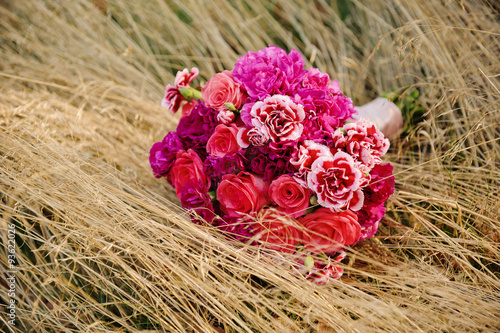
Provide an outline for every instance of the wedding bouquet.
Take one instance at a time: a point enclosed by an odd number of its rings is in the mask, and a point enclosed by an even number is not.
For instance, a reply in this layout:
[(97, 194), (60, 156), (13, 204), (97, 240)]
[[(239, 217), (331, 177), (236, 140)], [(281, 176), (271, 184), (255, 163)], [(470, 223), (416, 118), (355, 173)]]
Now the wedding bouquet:
[(238, 60), (233, 69), (216, 74), (200, 88), (190, 87), (191, 83), (199, 73), (197, 68), (177, 72), (174, 85), (168, 85), (162, 104), (174, 113), (181, 110), (182, 116), (175, 132), (169, 132), (162, 141), (154, 144), (150, 152), (150, 163), (156, 178), (165, 177), (174, 188), (183, 208), (190, 209), (195, 223), (208, 223), (229, 232), (238, 239), (286, 253), (294, 254), (297, 259), (296, 269), (316, 283), (325, 283), (331, 278), (339, 278), (344, 270), (335, 265), (345, 257), (344, 247), (373, 236), (385, 211), (384, 203), (394, 191), (394, 178), (391, 164), (382, 164), (382, 157), (389, 149), (389, 140), (367, 119), (354, 120), (356, 112), (351, 100), (343, 95), (336, 80), (331, 81), (328, 75), (315, 68), (305, 69), (305, 61), (299, 52), (292, 50), (289, 54), (277, 47), (271, 46), (257, 52), (249, 52)]

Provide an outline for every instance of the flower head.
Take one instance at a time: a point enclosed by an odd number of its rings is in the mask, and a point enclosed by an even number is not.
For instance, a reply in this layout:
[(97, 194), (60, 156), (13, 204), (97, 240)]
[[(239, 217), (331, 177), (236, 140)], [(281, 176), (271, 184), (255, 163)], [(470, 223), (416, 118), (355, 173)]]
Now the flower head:
[(288, 96), (279, 95), (275, 95), (266, 98), (261, 102), (256, 102), (253, 106), (250, 112), (252, 119), (252, 125), (265, 137), (274, 142), (299, 139), (303, 130), (302, 120), (306, 117), (302, 106), (294, 103)]
[(211, 202), (211, 198), (208, 192), (208, 186), (201, 181), (188, 181), (182, 188), (180, 197), (181, 203), (183, 208), (188, 209), (193, 209), (198, 216), (202, 218), (202, 221), (200, 221), (198, 217), (193, 217), (193, 221), (199, 223), (197, 222), (205, 222), (210, 223), (215, 216), (213, 212), (214, 208)]
[(200, 182), (208, 188), (210, 187), (210, 179), (203, 171), (203, 162), (195, 151), (191, 149), (187, 151), (180, 149), (177, 153), (175, 162), (171, 170), (170, 175), (174, 186), (176, 190), (177, 197), (181, 200), (181, 193), (184, 185), (191, 181), (196, 183)]
[(191, 101), (186, 100), (179, 90), (180, 89), (190, 88), (189, 83), (193, 81), (195, 77), (199, 74), (198, 68), (194, 67), (189, 72), (187, 68), (182, 71), (178, 71), (174, 82), (174, 86), (170, 85), (167, 85), (164, 97), (162, 101), (161, 105), (168, 108), (171, 113), (176, 113), (182, 105), (182, 113), (183, 117), (189, 115), (191, 111), (197, 103), (196, 99)]
[(189, 115), (182, 118), (181, 119), (177, 127), (177, 133), (185, 148), (186, 149), (195, 149), (199, 155), (204, 156), (206, 155), (206, 146), (209, 139), (212, 135), (219, 124), (217, 120), (217, 111), (207, 107), (201, 101), (192, 111)]
[(242, 216), (249, 213), (256, 212), (265, 205), (269, 203), (268, 190), (269, 184), (265, 183), (260, 177), (257, 177), (247, 172), (241, 172), (237, 175), (229, 174), (223, 176), (222, 180), (217, 189), (217, 200), (219, 201), (221, 210), (226, 214), (233, 217), (238, 216)]
[(272, 209), (262, 209), (257, 213), (253, 227), (255, 233), (259, 243), (260, 243), (265, 247), (287, 253), (293, 253), (301, 238), (300, 226), (297, 221), (286, 214), (283, 213), (271, 208)]
[(349, 210), (341, 212), (335, 213), (326, 208), (319, 208), (319, 209), (298, 219), (299, 222), (304, 226), (303, 237), (306, 248), (314, 252), (323, 252), (328, 253), (337, 251), (341, 249), (346, 245), (352, 245), (357, 241), (360, 235), (361, 228), (357, 220), (357, 215), (353, 212)]
[(156, 178), (167, 177), (175, 161), (177, 152), (183, 148), (182, 143), (178, 137), (176, 132), (169, 132), (162, 141), (154, 144), (151, 149), (149, 159), (151, 167)]
[(269, 193), (272, 200), (274, 202), (278, 205), (278, 209), (293, 217), (298, 217), (304, 214), (309, 206), (309, 201), (311, 194), (310, 190), (300, 184), (292, 177), (288, 175), (282, 175), (274, 180), (271, 184), (269, 189)]
[(333, 135), (333, 144), (336, 149), (345, 151), (346, 152), (362, 163), (370, 170), (376, 165), (381, 163), (381, 158), (387, 151), (389, 147), (389, 140), (385, 138), (383, 134), (378, 130), (374, 124), (365, 119), (361, 119), (357, 121), (345, 124), (342, 129), (337, 129)]
[(305, 72), (304, 68), (305, 62), (303, 58), (299, 52), (293, 50), (288, 54), (283, 50), (274, 46), (269, 47), (255, 52), (249, 52), (238, 60), (233, 71), (233, 78), (242, 85), (247, 92), (249, 96), (256, 100), (262, 100), (271, 95), (280, 94), (284, 95), (292, 93), (299, 87)]
[(233, 123), (229, 126), (221, 124), (216, 127), (214, 132), (207, 142), (207, 151), (210, 155), (218, 157), (223, 157), (228, 154), (232, 154), (233, 153), (240, 149), (237, 140), (238, 128)]
[(223, 111), (227, 110), (226, 103), (230, 103), (237, 109), (241, 106), (245, 98), (245, 94), (240, 88), (240, 84), (235, 82), (231, 72), (226, 70), (213, 76), (202, 88), (202, 97), (206, 105), (218, 111)]
[(343, 152), (338, 152), (332, 157), (327, 156), (316, 159), (312, 165), (311, 170), (307, 176), (307, 185), (317, 196), (319, 203), (324, 207), (330, 208), (334, 211), (340, 211), (348, 209), (355, 211), (360, 209), (363, 204), (363, 194), (360, 188), (360, 182), (362, 177), (362, 173), (355, 163), (351, 156)]

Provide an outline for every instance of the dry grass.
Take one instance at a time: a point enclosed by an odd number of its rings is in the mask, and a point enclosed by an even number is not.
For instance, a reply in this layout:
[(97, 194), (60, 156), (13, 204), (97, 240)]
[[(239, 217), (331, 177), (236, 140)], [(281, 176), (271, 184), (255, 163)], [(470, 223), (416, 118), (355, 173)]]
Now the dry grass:
[[(7, 224), (15, 224), (17, 235), (17, 325), (3, 328), (17, 332), (215, 332), (402, 332), (492, 332), (500, 330), (500, 220), (500, 112), (500, 27), (498, 7), (478, 0), (464, 1), (333, 1), (199, 0), (113, 1), (68, 1), (0, 1), (0, 180), (1, 270), (7, 270)], [(339, 80), (342, 89), (359, 104), (395, 87), (409, 87), (421, 93), (420, 104), (427, 110), (425, 121), (394, 142), (387, 159), (394, 163), (397, 174), (397, 188), (377, 236), (350, 249), (344, 278), (325, 287), (311, 285), (275, 263), (272, 252), (267, 257), (254, 248), (227, 242), (215, 230), (196, 228), (177, 206), (173, 190), (153, 177), (147, 161), (149, 146), (175, 127), (177, 120), (159, 106), (165, 84), (173, 81), (173, 74), (184, 67), (199, 66), (203, 81), (219, 70), (231, 68), (238, 56), (271, 44), (300, 50), (314, 65)], [(9, 300), (5, 294), (6, 280), (0, 280), (2, 309)]]

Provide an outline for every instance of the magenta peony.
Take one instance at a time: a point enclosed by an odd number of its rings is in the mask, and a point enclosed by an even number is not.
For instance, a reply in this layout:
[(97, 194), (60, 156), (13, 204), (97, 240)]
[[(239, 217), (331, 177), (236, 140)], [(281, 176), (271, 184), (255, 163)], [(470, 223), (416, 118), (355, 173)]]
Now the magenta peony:
[(175, 161), (177, 152), (183, 148), (182, 144), (176, 132), (169, 132), (164, 138), (161, 142), (158, 142), (153, 145), (150, 151), (149, 161), (154, 174), (156, 178), (164, 177), (168, 177), (170, 171)]
[(299, 88), (303, 77), (306, 71), (304, 70), (305, 62), (299, 52), (293, 50), (288, 54), (283, 50), (275, 46), (271, 46), (257, 52), (249, 52), (238, 60), (233, 71), (233, 78), (242, 85), (247, 92), (249, 96), (256, 100), (263, 100), (267, 97), (276, 94), (289, 95)]

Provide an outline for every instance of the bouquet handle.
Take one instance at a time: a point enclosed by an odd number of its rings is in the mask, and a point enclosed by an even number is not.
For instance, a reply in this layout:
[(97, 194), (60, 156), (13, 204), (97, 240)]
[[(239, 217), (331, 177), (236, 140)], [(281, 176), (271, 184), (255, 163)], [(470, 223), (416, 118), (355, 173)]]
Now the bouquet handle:
[(385, 98), (379, 97), (364, 105), (355, 107), (359, 114), (353, 118), (365, 118), (374, 123), (381, 132), (390, 140), (394, 139), (402, 132), (403, 122), (401, 110), (392, 102)]

